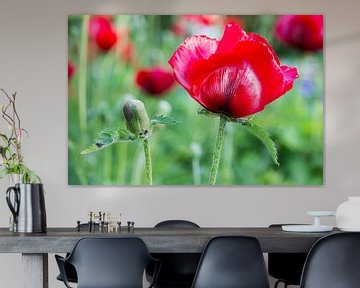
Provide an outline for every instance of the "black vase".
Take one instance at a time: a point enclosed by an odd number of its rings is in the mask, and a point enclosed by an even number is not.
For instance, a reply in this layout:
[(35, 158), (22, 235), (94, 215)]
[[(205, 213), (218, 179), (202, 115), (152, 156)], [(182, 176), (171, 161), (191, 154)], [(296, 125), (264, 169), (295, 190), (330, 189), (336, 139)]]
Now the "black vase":
[[(14, 218), (13, 225), (13, 232), (30, 233), (43, 233), (47, 232), (46, 215), (45, 203), (43, 185), (41, 184), (15, 184), (15, 186), (9, 187), (6, 192), (6, 200), (10, 210), (12, 213)], [(12, 192), (15, 194), (11, 197)], [(12, 203), (11, 198), (14, 198)]]

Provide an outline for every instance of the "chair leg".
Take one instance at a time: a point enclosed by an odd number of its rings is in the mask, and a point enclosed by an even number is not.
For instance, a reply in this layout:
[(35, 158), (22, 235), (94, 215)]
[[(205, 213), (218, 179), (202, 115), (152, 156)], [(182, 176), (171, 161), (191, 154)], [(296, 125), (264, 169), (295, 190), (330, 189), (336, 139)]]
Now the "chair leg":
[(284, 283), (284, 286), (282, 287), (287, 288), (288, 287), (287, 283), (280, 280), (277, 280), (274, 285), (274, 288), (277, 288), (280, 283)]

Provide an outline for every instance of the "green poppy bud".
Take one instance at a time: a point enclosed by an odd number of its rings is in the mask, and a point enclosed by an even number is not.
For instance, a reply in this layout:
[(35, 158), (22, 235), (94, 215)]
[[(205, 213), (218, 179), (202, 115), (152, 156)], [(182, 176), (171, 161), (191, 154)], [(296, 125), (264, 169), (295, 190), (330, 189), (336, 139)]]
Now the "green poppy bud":
[(143, 138), (149, 137), (150, 133), (150, 121), (143, 102), (139, 100), (130, 99), (125, 102), (123, 109), (123, 113), (125, 117), (127, 128), (129, 131)]

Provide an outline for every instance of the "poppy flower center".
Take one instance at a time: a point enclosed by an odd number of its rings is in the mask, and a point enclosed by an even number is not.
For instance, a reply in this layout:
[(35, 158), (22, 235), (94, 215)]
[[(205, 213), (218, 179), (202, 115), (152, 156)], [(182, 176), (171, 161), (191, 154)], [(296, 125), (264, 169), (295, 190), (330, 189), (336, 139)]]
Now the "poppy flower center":
[(241, 65), (237, 65), (222, 67), (217, 69), (208, 75), (201, 84), (200, 91), (200, 102), (204, 101), (207, 105), (207, 108), (215, 112), (221, 112), (225, 114), (229, 114), (234, 106), (238, 106), (245, 99), (252, 102), (253, 107), (257, 107), (260, 106), (261, 98), (261, 83), (250, 65), (246, 63), (242, 63)]

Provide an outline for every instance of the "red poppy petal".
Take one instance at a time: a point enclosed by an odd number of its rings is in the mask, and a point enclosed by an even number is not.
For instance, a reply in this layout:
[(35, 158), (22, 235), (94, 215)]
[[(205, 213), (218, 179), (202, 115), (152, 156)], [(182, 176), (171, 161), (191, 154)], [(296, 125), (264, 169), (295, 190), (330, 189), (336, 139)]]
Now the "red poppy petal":
[(111, 30), (112, 28), (112, 24), (109, 18), (104, 16), (92, 16), (91, 18), (90, 16), (89, 27), (89, 33), (90, 39), (95, 40), (99, 32), (103, 30)]
[(239, 25), (235, 24), (229, 24), (225, 26), (225, 28), (224, 33), (221, 40), (219, 42), (218, 47), (216, 51), (216, 53), (223, 53), (230, 52), (237, 46), (239, 42), (243, 37), (247, 36), (245, 31), (241, 29)]
[(259, 43), (252, 40), (247, 41), (242, 41), (237, 47), (234, 52), (234, 54), (239, 56), (234, 57), (234, 61), (237, 61), (239, 63), (244, 62), (248, 64), (254, 72), (258, 78), (261, 84), (262, 104), (265, 105), (273, 101), (285, 93), (284, 88), (284, 78), (283, 73), (274, 56), (272, 50), (268, 49), (268, 45), (263, 45), (263, 43)]
[(210, 74), (208, 78), (204, 81), (197, 99), (196, 100), (210, 111), (222, 113), (231, 117), (239, 118), (247, 116), (257, 112), (263, 109), (263, 106), (261, 102), (261, 83), (249, 65), (243, 63), (243, 66), (237, 66), (223, 67)]
[(285, 88), (284, 87), (285, 92), (289, 90), (293, 87), (293, 84), (294, 80), (298, 78), (299, 76), (296, 68), (287, 66), (281, 66), (281, 68), (284, 74)]
[(280, 64), (280, 61), (275, 51), (269, 44), (266, 40), (266, 39), (257, 34), (253, 33), (249, 33), (249, 38), (252, 40), (257, 41), (255, 42), (260, 43), (266, 47), (272, 54), (274, 58), (274, 60), (278, 63), (276, 64)]
[(303, 47), (308, 50), (318, 50), (323, 48), (323, 16), (321, 15), (302, 15), (303, 22), (305, 22), (304, 26), (304, 30), (306, 29), (306, 32), (304, 31), (304, 39), (301, 40), (305, 42)]
[(232, 117), (239, 118), (251, 115), (260, 111), (264, 109), (265, 105), (262, 99), (262, 84), (259, 79), (250, 65), (245, 65), (242, 69), (241, 74), (236, 79), (240, 84), (235, 94), (231, 99), (228, 104), (228, 109)]
[(155, 95), (153, 96), (161, 95), (168, 91), (174, 84), (174, 80), (171, 72), (163, 68), (159, 67), (150, 67), (152, 68), (138, 70), (135, 76), (135, 81), (139, 88), (145, 92), (150, 95)]
[[(241, 41), (235, 49), (230, 53), (218, 54), (211, 56), (209, 60), (196, 63), (192, 69), (192, 73), (197, 76), (194, 80), (190, 95), (201, 104), (210, 110), (219, 112), (235, 118), (247, 116), (263, 110), (264, 106), (283, 95), (287, 90), (291, 88), (291, 84), (294, 80), (297, 73), (295, 68), (290, 68), (286, 70), (287, 79), (285, 79), (283, 71), (277, 63), (277, 57), (274, 57), (272, 50), (268, 49), (268, 46), (254, 41), (253, 38), (245, 41)], [(229, 81), (225, 72), (230, 74), (232, 81)]]
[(196, 88), (203, 79), (213, 71), (226, 66), (230, 67), (234, 66), (239, 67), (240, 70), (249, 65), (256, 76), (260, 80), (262, 93), (263, 97), (262, 101), (266, 104), (274, 100), (284, 93), (284, 78), (282, 72), (271, 51), (263, 44), (250, 40), (245, 41), (241, 41), (235, 49), (231, 53), (221, 54), (215, 54), (208, 60), (206, 64), (200, 62), (193, 69), (192, 73), (197, 74), (197, 81), (193, 91), (195, 93), (197, 92)]
[(191, 87), (191, 80), (188, 75), (192, 68), (193, 64), (200, 60), (207, 59), (215, 52), (217, 47), (218, 41), (214, 39), (209, 38), (205, 36), (193, 36), (187, 38), (184, 42), (175, 52), (170, 59), (169, 63), (174, 70), (175, 79), (188, 91)]
[(291, 46), (293, 46), (303, 50), (317, 50), (322, 49), (323, 45), (323, 15), (285, 15), (279, 17), (275, 25), (275, 36), (282, 42)]
[(101, 30), (96, 37), (95, 41), (99, 47), (100, 48), (106, 51), (110, 50), (115, 44), (117, 41), (117, 37), (116, 33), (112, 30)]

